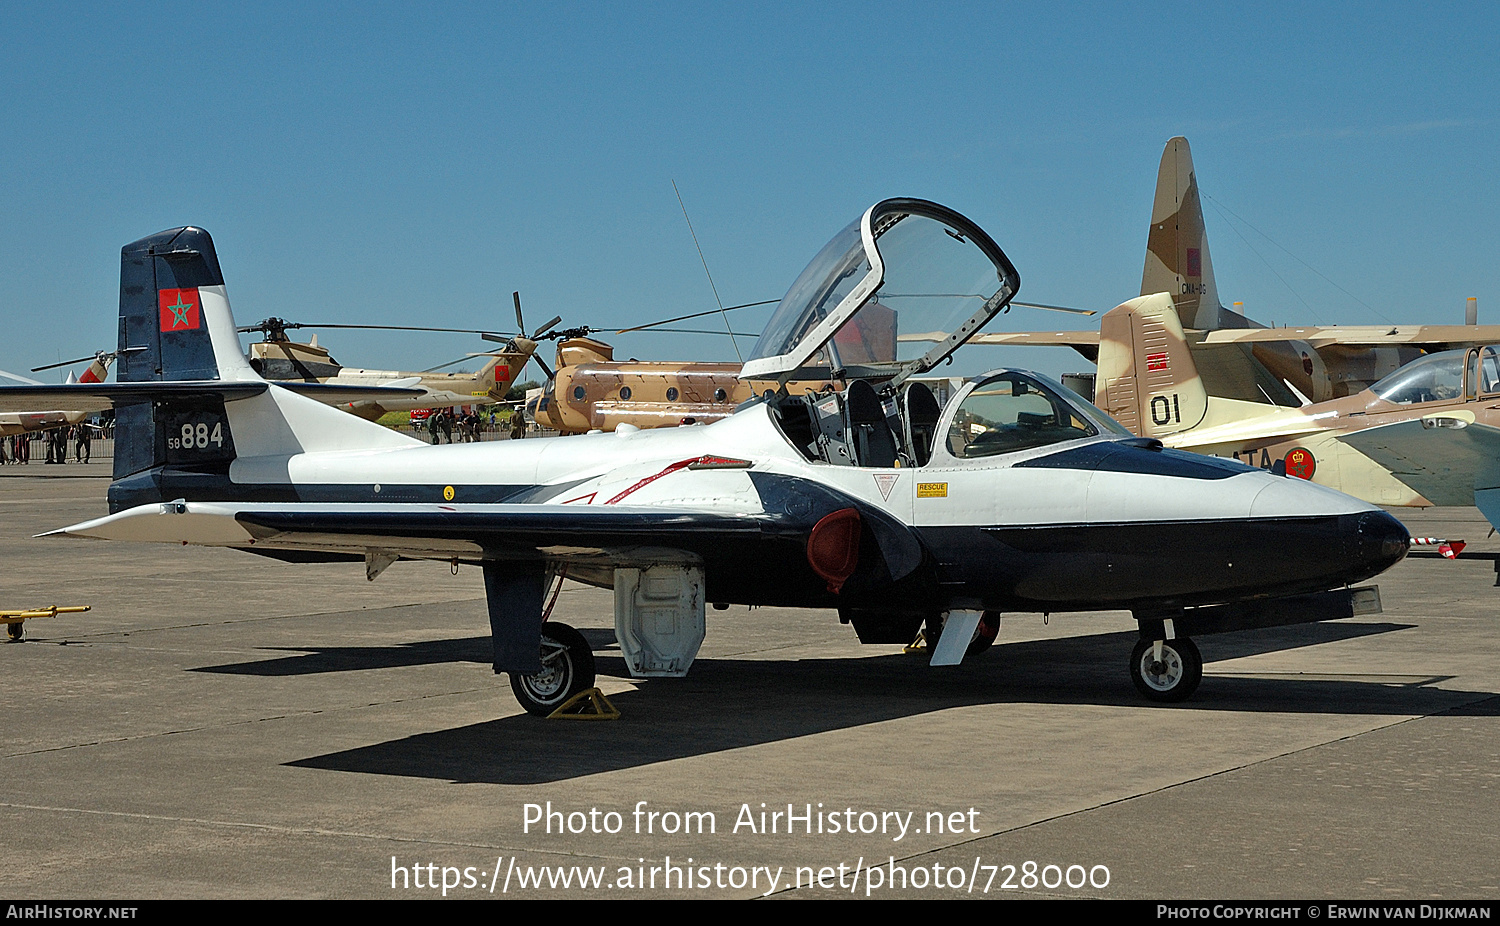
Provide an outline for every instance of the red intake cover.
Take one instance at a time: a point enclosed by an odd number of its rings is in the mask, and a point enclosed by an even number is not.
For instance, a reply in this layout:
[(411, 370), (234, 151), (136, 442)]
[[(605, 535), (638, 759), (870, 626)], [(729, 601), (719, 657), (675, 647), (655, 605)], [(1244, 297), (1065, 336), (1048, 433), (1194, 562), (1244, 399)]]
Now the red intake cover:
[(846, 508), (826, 515), (812, 529), (807, 542), (807, 558), (814, 571), (827, 582), (830, 592), (838, 593), (857, 566), (861, 534), (861, 517), (855, 508)]

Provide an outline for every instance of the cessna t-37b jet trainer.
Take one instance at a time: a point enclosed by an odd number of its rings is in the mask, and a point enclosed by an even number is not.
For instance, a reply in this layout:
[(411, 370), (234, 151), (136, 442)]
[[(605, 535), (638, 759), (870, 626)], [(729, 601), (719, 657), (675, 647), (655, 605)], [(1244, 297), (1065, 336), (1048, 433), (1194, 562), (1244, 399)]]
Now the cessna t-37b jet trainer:
[(990, 236), (958, 213), (930, 202), (894, 198), (874, 205), (824, 247), (782, 300), (741, 375), (759, 382), (822, 379), (842, 386), (813, 396), (773, 390), (712, 425), (491, 443), (430, 446), (260, 379), (241, 353), (211, 238), (201, 228), (177, 228), (129, 244), (122, 252), (119, 384), (0, 389), (0, 405), (74, 396), (114, 402), (118, 440), (107, 516), (52, 532), (73, 537), (221, 546), (298, 562), (362, 560), (371, 579), (399, 558), (478, 564), (484, 571), (497, 672), (508, 672), (520, 703), (533, 713), (547, 713), (593, 683), (593, 655), (580, 633), (544, 618), (544, 592), (557, 574), (614, 590), (616, 634), (634, 676), (682, 675), (703, 640), (705, 602), (835, 609), (864, 642), (909, 643), (925, 625), (934, 664), (954, 664), (993, 638), (1000, 612), (1129, 609), (1142, 632), (1128, 665), (1137, 688), (1156, 701), (1186, 698), (1200, 681), (1202, 664), (1191, 635), (1349, 616), (1379, 609), (1377, 590), (1348, 588), (1401, 560), (1409, 542), (1403, 525), (1379, 509), (1323, 487), (1137, 439), (1085, 400), (1045, 377), (1008, 369), (974, 378), (942, 409), (915, 376), (943, 361), (1007, 305), (1019, 288), (1018, 272)]

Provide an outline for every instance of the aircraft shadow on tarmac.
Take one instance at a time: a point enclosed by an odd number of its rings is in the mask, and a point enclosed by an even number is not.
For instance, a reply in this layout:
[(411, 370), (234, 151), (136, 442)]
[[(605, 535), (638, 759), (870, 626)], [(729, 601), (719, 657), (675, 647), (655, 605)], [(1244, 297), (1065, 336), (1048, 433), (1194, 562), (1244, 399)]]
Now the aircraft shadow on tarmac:
[[(295, 653), (277, 658), (194, 668), (195, 672), (278, 677), (464, 662), (490, 664), (492, 660), (491, 638), (487, 636), (364, 647), (262, 647), (264, 651)], [(1384, 623), (1339, 624), (1323, 623), (1235, 633), (1197, 639), (1207, 663), (1405, 629), (1412, 625)], [(1121, 647), (1115, 657), (1123, 679), (1123, 656), (1134, 643), (1132, 634), (1117, 633), (1024, 643), (999, 643), (989, 652), (956, 669), (956, 673), (984, 672), (984, 664), (1003, 654), (1019, 654), (1034, 650), (1055, 654), (1064, 665), (1091, 656), (1061, 648), (1095, 642), (1103, 649)], [(613, 630), (583, 627), (580, 631), (595, 652), (619, 649)], [(629, 677), (622, 663), (611, 670), (605, 668), (608, 658), (601, 658), (598, 673)], [(920, 664), (922, 658), (902, 656), (900, 662)], [(717, 660), (705, 659), (696, 662), (693, 674), (701, 667)], [(875, 665), (871, 658), (856, 661), (859, 666)]]
[[(291, 676), (464, 662), (490, 664), (492, 660), (492, 644), (489, 635), (464, 638), (416, 642), (385, 646), (353, 647), (267, 647), (262, 649), (296, 654), (273, 659), (194, 668), (190, 671), (225, 674), (273, 676)], [(606, 631), (609, 644), (614, 642), (613, 633)], [(597, 639), (590, 638), (590, 643), (599, 646)]]
[[(1012, 704), (1067, 704), (1144, 707), (1123, 666), (1136, 635), (1127, 632), (1003, 645), (957, 669), (933, 670), (920, 657), (902, 655), (776, 662), (734, 659), (700, 659), (686, 679), (650, 679), (635, 690), (610, 696), (624, 714), (619, 721), (599, 723), (544, 721), (524, 714), (287, 763), (305, 768), (440, 779), (458, 783), (539, 784), (959, 708)], [(1441, 677), (1333, 675), (1271, 677), (1214, 675), (1211, 670), (1202, 689), (1187, 703), (1151, 709), (1360, 714), (1433, 714), (1492, 694), (1431, 688)], [(1205, 660), (1215, 661), (1407, 629), (1409, 625), (1387, 623), (1305, 625), (1205, 639)], [(596, 655), (599, 674), (626, 677), (623, 658)], [(610, 631), (592, 631), (589, 641), (598, 646)]]

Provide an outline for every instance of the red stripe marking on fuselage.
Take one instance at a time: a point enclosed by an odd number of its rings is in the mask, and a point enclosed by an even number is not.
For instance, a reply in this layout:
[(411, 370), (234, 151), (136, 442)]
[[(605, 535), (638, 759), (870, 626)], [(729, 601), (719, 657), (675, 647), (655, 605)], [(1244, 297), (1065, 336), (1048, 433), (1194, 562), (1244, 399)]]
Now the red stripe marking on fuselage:
[(615, 504), (641, 488), (665, 476), (685, 468), (691, 464), (707, 458), (699, 457), (678, 462), (670, 465), (661, 471), (650, 476), (643, 478), (633, 485), (609, 499), (604, 504), (608, 505)]

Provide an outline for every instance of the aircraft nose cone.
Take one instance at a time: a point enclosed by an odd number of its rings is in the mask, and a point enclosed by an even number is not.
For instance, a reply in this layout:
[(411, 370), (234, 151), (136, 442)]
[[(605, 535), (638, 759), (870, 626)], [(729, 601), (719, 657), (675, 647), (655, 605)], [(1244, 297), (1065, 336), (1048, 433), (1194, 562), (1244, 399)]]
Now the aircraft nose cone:
[(1394, 565), (1406, 556), (1410, 547), (1410, 535), (1404, 525), (1385, 511), (1371, 511), (1360, 515), (1358, 522), (1358, 557), (1367, 560), (1377, 573)]

